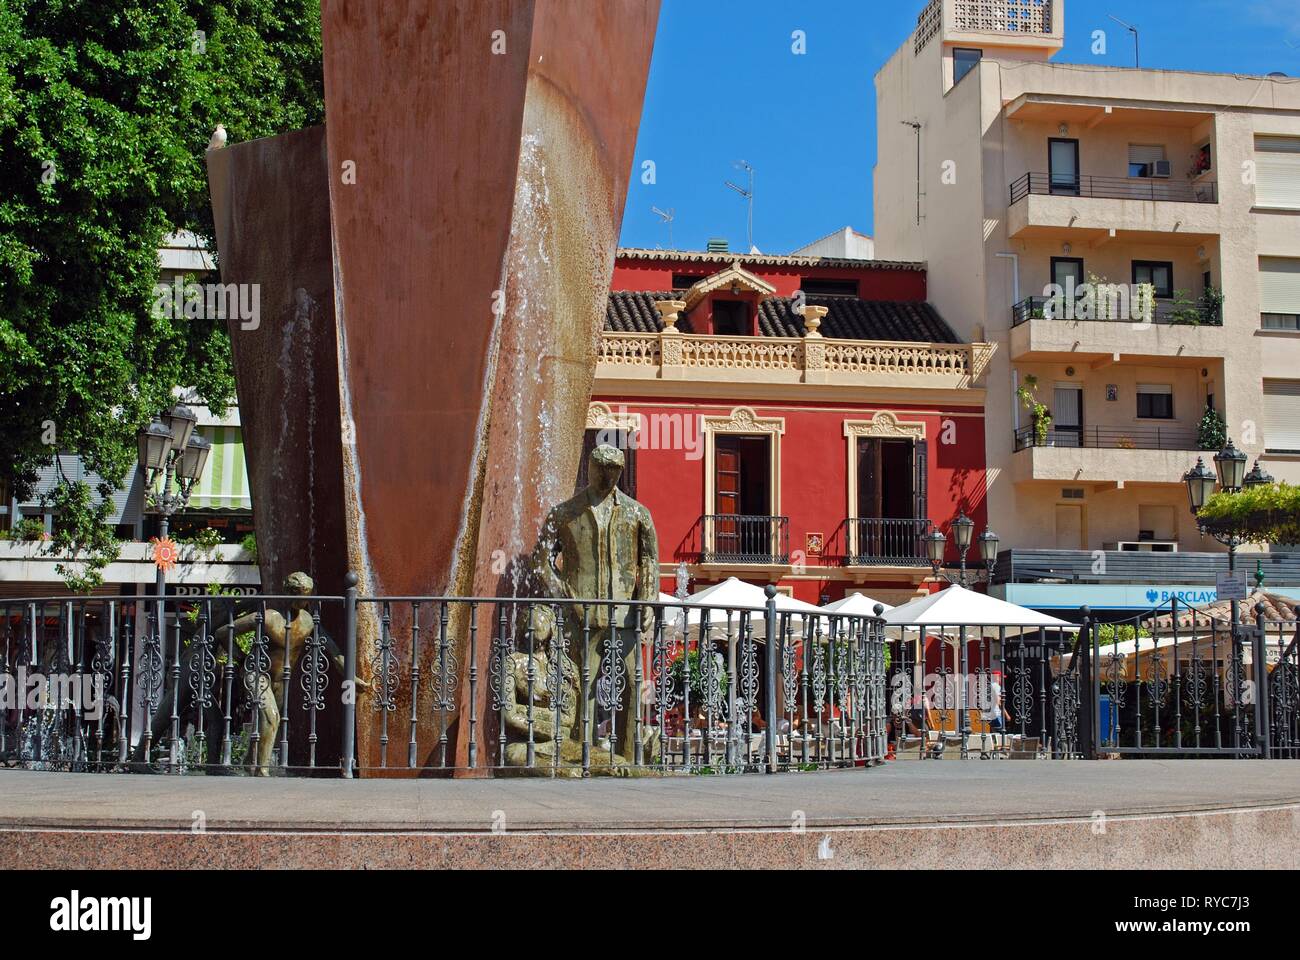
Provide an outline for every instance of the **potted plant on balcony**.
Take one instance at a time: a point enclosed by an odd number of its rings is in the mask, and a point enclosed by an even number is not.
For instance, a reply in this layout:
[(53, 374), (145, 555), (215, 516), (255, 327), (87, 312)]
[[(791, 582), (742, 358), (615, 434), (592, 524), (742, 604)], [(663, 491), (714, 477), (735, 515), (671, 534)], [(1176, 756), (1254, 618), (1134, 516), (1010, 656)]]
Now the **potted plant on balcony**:
[(1017, 396), (1030, 415), (1035, 446), (1051, 446), (1050, 429), (1053, 419), (1052, 415), (1046, 405), (1040, 402), (1037, 397), (1038, 378), (1033, 375), (1027, 375), (1016, 391)]
[(1190, 325), (1199, 326), (1205, 321), (1205, 315), (1200, 303), (1189, 299), (1187, 290), (1175, 290), (1168, 322), (1175, 325)]
[(1225, 420), (1217, 410), (1208, 406), (1198, 426), (1198, 449), (1217, 451), (1223, 448), (1227, 438)]
[(1206, 287), (1201, 296), (1199, 302), (1202, 315), (1202, 322), (1212, 325), (1222, 325), (1222, 312), (1225, 299), (1222, 289), (1211, 285)]

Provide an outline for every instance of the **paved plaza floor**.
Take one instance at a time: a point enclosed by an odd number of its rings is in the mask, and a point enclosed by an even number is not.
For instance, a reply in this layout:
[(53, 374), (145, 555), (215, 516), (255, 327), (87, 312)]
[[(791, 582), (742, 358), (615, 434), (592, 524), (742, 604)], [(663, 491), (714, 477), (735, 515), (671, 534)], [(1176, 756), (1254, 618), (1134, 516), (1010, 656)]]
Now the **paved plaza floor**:
[(808, 827), (882, 827), (900, 825), (997, 823), (1107, 817), (1144, 816), (1300, 806), (1300, 761), (1185, 760), (897, 762), (876, 768), (796, 774), (569, 780), (309, 779), (62, 773), (0, 770), (0, 829), (48, 828), (189, 830), (200, 810), (208, 831), (350, 831), (490, 832), (504, 822), (511, 831), (789, 830), (799, 811)]

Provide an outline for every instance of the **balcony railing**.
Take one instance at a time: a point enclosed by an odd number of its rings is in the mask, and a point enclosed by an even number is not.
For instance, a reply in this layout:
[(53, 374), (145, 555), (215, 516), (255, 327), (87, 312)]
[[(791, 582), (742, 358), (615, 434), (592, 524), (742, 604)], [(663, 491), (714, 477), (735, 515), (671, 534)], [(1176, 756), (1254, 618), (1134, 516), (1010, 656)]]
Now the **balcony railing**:
[(1014, 204), (1030, 194), (1127, 200), (1170, 201), (1197, 203), (1218, 203), (1217, 181), (1190, 182), (1180, 179), (1080, 176), (1067, 176), (1044, 173), (1027, 173), (1010, 184), (1010, 202)]
[(928, 519), (864, 518), (849, 518), (844, 521), (847, 541), (843, 562), (845, 566), (888, 566), (923, 567), (929, 565), (922, 538), (930, 530), (931, 524)]
[(1032, 426), (1015, 431), (1015, 449), (1018, 451), (1034, 447), (1196, 451), (1198, 447), (1198, 435), (1195, 429), (1172, 425), (1168, 427), (1144, 427), (1134, 428), (1112, 427), (1054, 427), (1048, 430), (1043, 442), (1039, 441)]
[(923, 386), (950, 387), (969, 385), (981, 376), (992, 354), (991, 344), (952, 344), (900, 341), (847, 340), (813, 337), (804, 338), (685, 335), (673, 329), (657, 333), (603, 333), (598, 358), (604, 376), (676, 379), (722, 374), (733, 379), (738, 374), (767, 382), (820, 382), (866, 384), (901, 375), (929, 381)]
[[(1042, 296), (1031, 296), (1014, 305), (1012, 309), (1012, 328), (1034, 319), (1065, 319), (1092, 322), (1117, 322), (1134, 324), (1149, 323), (1164, 325), (1223, 326), (1221, 310), (1196, 303), (1169, 299), (1155, 299), (1152, 316), (1148, 319), (1121, 317), (1078, 317), (1079, 310), (1069, 311), (1065, 299)], [(1076, 316), (1067, 316), (1072, 311)], [(1124, 312), (1117, 309), (1112, 312)]]
[(699, 519), (703, 537), (702, 563), (728, 564), (756, 564), (760, 565), (785, 564), (789, 562), (789, 517), (726, 514), (722, 515), (704, 515)]

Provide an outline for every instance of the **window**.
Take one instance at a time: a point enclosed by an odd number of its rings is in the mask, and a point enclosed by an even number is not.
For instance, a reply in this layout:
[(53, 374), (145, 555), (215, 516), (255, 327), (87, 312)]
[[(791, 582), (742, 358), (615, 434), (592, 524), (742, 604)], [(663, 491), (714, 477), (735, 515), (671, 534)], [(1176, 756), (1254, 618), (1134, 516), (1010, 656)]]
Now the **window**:
[(955, 48), (953, 54), (954, 86), (960, 82), (979, 62), (982, 58), (982, 50), (973, 48)]
[(1140, 178), (1148, 178), (1156, 175), (1158, 163), (1166, 159), (1165, 147), (1161, 145), (1151, 145), (1129, 144), (1129, 177)]
[(1300, 327), (1300, 260), (1279, 258), (1261, 257), (1259, 263), (1260, 304), (1263, 329), (1282, 330), (1295, 330)]
[(674, 274), (672, 278), (672, 288), (675, 290), (688, 290), (696, 283), (705, 278), (704, 275)]
[(1049, 192), (1056, 195), (1066, 195), (1079, 196), (1081, 187), (1079, 163), (1079, 141), (1074, 139), (1050, 138), (1049, 143)]
[(1064, 296), (1069, 296), (1072, 283), (1076, 298), (1081, 296), (1080, 289), (1085, 282), (1084, 259), (1074, 258), (1053, 257), (1051, 261), (1052, 283), (1061, 287)]
[(1137, 384), (1137, 417), (1141, 419), (1173, 419), (1174, 415), (1173, 406), (1173, 393), (1171, 385)]
[(748, 304), (743, 301), (717, 299), (713, 300), (713, 334), (723, 336), (749, 336), (752, 332), (749, 317)]
[(1155, 289), (1155, 296), (1161, 298), (1173, 298), (1173, 266), (1171, 262), (1140, 261), (1132, 261), (1132, 284), (1151, 284)]
[(1266, 451), (1273, 453), (1285, 453), (1300, 454), (1300, 381), (1265, 380), (1264, 385), (1264, 438)]
[(859, 297), (859, 282), (855, 280), (821, 279), (804, 277), (801, 283), (801, 288), (806, 295), (813, 296), (836, 296)]
[(1256, 202), (1257, 206), (1287, 209), (1300, 209), (1300, 138), (1257, 136), (1255, 146)]

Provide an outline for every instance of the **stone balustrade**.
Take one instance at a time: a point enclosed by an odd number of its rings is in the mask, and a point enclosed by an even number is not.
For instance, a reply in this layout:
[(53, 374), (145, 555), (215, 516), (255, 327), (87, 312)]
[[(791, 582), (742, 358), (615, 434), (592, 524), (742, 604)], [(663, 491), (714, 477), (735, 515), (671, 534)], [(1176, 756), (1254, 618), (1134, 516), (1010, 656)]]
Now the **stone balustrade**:
[(686, 335), (670, 327), (659, 333), (603, 333), (598, 360), (598, 378), (612, 380), (686, 380), (706, 376), (734, 382), (747, 380), (778, 383), (807, 383), (958, 388), (977, 386), (994, 348), (990, 343), (952, 344), (828, 339), (814, 332), (803, 338)]

